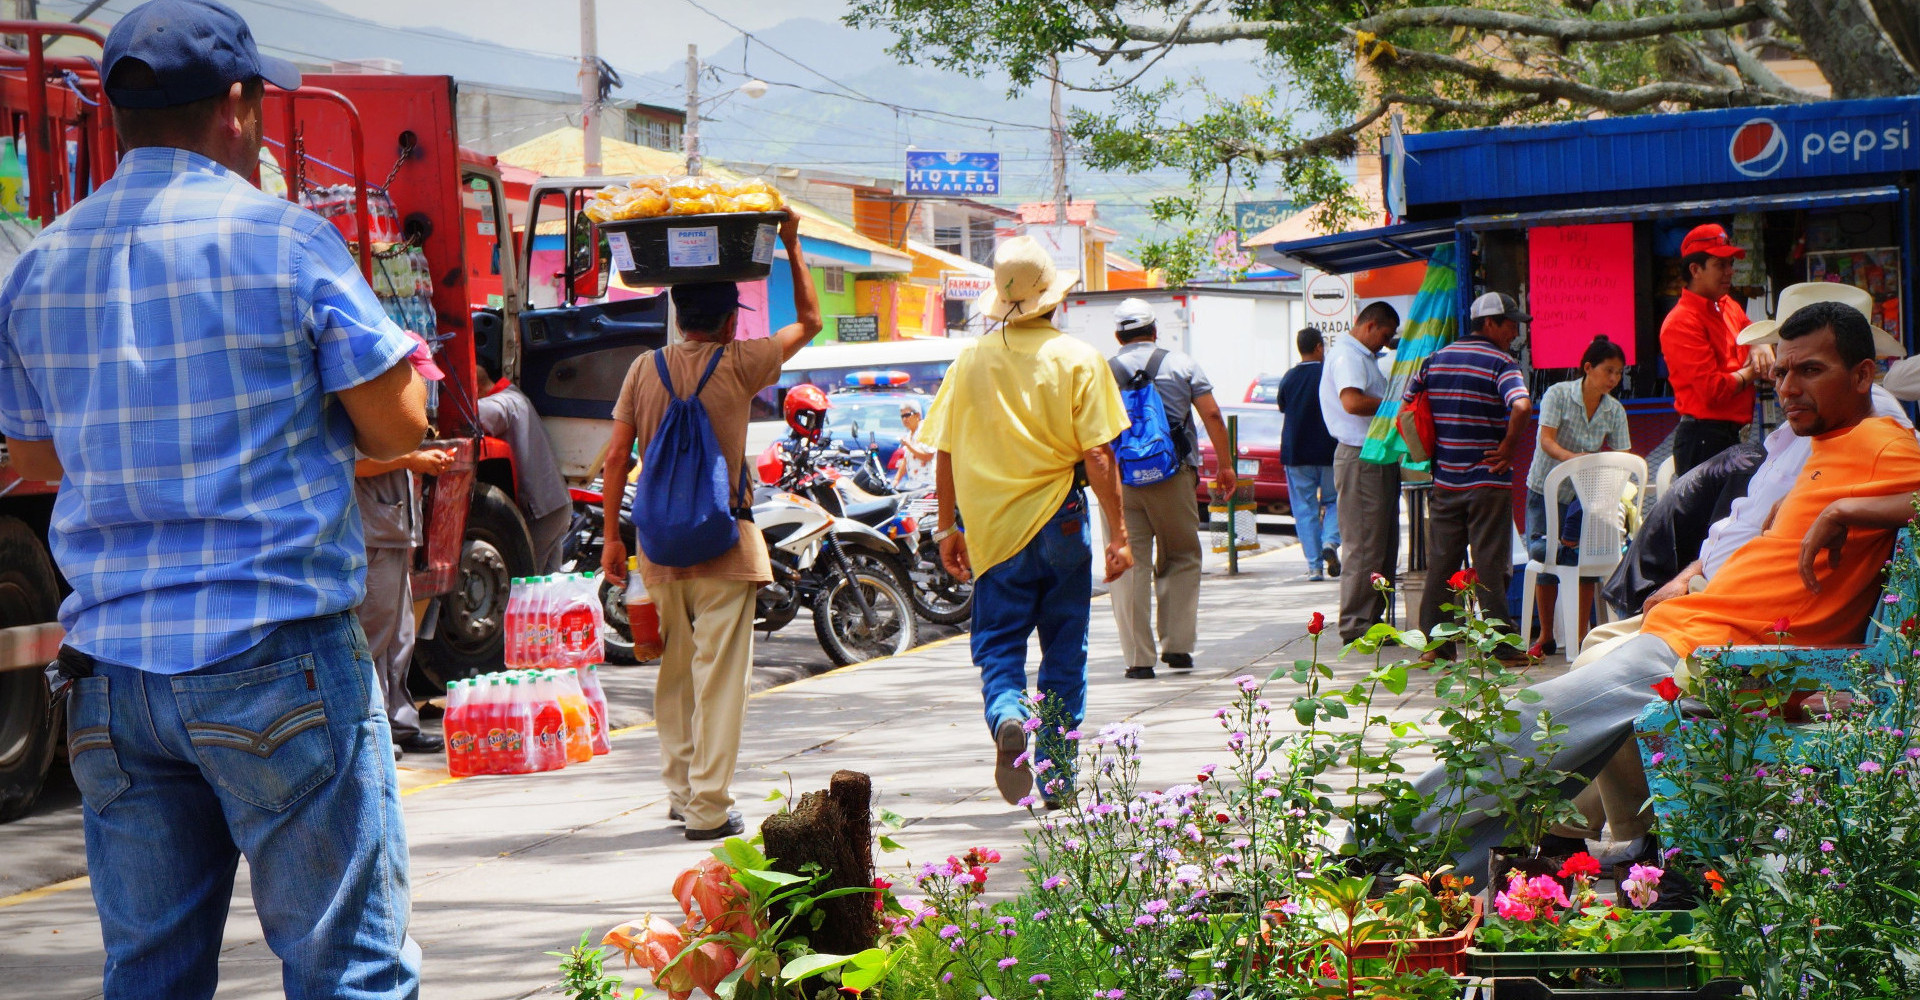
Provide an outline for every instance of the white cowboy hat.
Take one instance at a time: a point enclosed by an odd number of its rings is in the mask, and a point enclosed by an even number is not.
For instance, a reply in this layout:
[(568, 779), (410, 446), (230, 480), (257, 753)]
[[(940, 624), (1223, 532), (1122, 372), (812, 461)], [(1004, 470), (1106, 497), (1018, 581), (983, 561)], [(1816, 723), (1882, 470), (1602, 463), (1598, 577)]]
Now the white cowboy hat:
[[(1775, 316), (1788, 317), (1803, 307), (1820, 302), (1836, 302), (1855, 309), (1872, 320), (1874, 301), (1871, 293), (1855, 286), (1835, 282), (1819, 281), (1793, 284), (1781, 290)], [(1770, 319), (1753, 322), (1738, 335), (1738, 343), (1744, 346), (1777, 343), (1781, 319)], [(1886, 331), (1873, 325), (1875, 356), (1879, 358), (1902, 358), (1907, 356), (1903, 346)]]
[(1015, 323), (1040, 316), (1057, 306), (1080, 277), (1078, 271), (1060, 271), (1042, 247), (1030, 236), (1018, 236), (1004, 242), (995, 250), (993, 284), (978, 297), (975, 311), (992, 322)]

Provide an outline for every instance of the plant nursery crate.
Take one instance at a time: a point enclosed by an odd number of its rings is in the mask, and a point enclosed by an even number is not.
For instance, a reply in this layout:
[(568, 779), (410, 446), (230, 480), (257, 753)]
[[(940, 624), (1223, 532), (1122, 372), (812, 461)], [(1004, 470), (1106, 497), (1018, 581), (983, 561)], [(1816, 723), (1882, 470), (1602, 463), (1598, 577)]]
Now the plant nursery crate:
[(1465, 926), (1455, 933), (1439, 937), (1370, 942), (1362, 945), (1354, 953), (1355, 959), (1395, 959), (1395, 971), (1413, 971), (1438, 969), (1456, 977), (1466, 973), (1466, 953), (1483, 918), (1483, 902), (1475, 898), (1473, 915)]
[[(1566, 951), (1546, 952), (1496, 952), (1470, 948), (1466, 952), (1468, 972), (1481, 976), (1546, 978), (1550, 973), (1584, 969), (1618, 970), (1624, 986), (1632, 988), (1687, 988), (1694, 984), (1696, 957), (1694, 949), (1603, 953)], [(1591, 991), (1577, 991), (1583, 996), (1592, 996)]]
[(766, 277), (770, 272), (780, 224), (786, 212), (739, 212), (667, 216), (613, 221), (595, 224), (613, 267), (628, 285), (660, 286), (686, 283), (750, 281)]
[(1729, 1000), (1741, 996), (1745, 985), (1737, 980), (1723, 979), (1699, 988), (1665, 989), (1608, 988), (1604, 989), (1558, 990), (1549, 987), (1538, 979), (1527, 977), (1499, 977), (1481, 980), (1467, 987), (1461, 1000)]

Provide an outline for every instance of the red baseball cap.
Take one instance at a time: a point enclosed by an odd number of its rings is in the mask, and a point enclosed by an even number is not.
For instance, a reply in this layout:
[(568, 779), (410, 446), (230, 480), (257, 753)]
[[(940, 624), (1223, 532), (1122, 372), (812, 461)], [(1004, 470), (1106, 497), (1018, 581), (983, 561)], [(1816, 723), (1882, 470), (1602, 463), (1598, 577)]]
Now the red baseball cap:
[(1748, 251), (1730, 243), (1728, 235), (1721, 225), (1708, 223), (1698, 226), (1688, 232), (1681, 245), (1682, 257), (1704, 252), (1717, 257), (1745, 258)]

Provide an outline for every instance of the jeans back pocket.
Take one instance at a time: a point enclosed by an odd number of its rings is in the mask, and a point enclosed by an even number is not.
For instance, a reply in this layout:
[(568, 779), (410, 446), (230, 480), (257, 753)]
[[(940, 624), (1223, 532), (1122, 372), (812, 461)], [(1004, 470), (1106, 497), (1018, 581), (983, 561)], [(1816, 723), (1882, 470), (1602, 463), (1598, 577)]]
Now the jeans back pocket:
[(82, 794), (84, 806), (101, 815), (116, 798), (130, 787), (130, 779), (121, 767), (111, 734), (111, 705), (109, 677), (95, 675), (74, 679), (67, 696), (68, 751), (71, 773)]
[(172, 678), (173, 690), (189, 739), (206, 775), (227, 794), (267, 811), (280, 812), (332, 776), (336, 769), (333, 741), (312, 654), (302, 655), (246, 670), (201, 676), (185, 675)]

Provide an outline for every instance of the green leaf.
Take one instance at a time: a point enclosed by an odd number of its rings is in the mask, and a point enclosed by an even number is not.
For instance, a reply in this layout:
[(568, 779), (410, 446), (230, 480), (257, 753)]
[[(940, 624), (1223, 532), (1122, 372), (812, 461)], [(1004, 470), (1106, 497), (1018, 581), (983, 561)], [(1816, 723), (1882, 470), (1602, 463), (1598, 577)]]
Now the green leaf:
[(1408, 684), (1408, 667), (1403, 663), (1389, 668), (1381, 679), (1381, 685), (1392, 694), (1399, 695), (1404, 693)]
[(756, 888), (762, 891), (768, 891), (808, 881), (806, 877), (767, 869), (740, 869), (735, 871), (735, 878), (750, 889)]
[(882, 824), (890, 829), (900, 829), (906, 825), (906, 820), (899, 814), (884, 808), (879, 811), (879, 818)]
[(852, 961), (852, 956), (833, 954), (810, 954), (801, 956), (788, 962), (780, 971), (780, 978), (790, 982), (812, 977), (828, 970), (843, 966)]
[(777, 801), (785, 798), (785, 794), (777, 788), (773, 788), (762, 801)]
[(893, 852), (905, 849), (902, 845), (889, 835), (880, 835), (877, 840), (878, 846), (885, 852)]
[(843, 970), (841, 980), (843, 987), (856, 991), (863, 991), (870, 988), (876, 984), (885, 976), (886, 972), (885, 968), (857, 968)]
[(1294, 713), (1299, 724), (1306, 726), (1312, 725), (1317, 713), (1319, 704), (1317, 699), (1307, 698), (1301, 698), (1294, 703)]

